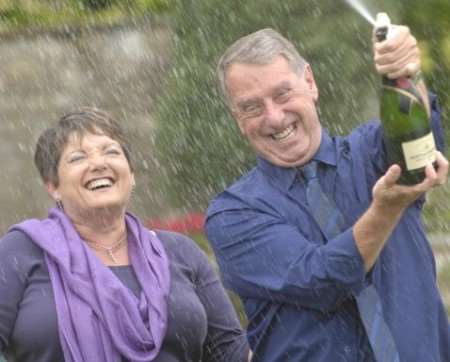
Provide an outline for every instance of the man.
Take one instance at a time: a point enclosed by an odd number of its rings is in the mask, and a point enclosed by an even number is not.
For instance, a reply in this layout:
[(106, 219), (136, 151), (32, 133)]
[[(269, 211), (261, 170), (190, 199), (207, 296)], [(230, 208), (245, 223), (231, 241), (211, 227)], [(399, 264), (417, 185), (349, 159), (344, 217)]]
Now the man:
[[(450, 337), (449, 324), (436, 283), (435, 262), (420, 219), (425, 192), (446, 182), (449, 162), (437, 151), (437, 169), (427, 164), (425, 180), (415, 186), (404, 186), (396, 183), (401, 173), (400, 166), (387, 164), (382, 131), (379, 121), (363, 124), (345, 137), (330, 137), (321, 127), (316, 107), (319, 95), (311, 67), (297, 52), (291, 43), (271, 29), (263, 29), (240, 39), (223, 54), (218, 67), (218, 79), (226, 101), (241, 131), (258, 155), (258, 165), (212, 201), (208, 209), (206, 231), (219, 263), (225, 285), (240, 295), (248, 318), (248, 337), (254, 353), (254, 361), (383, 361), (450, 361)], [(397, 26), (395, 37), (374, 45), (374, 60), (378, 73), (394, 78), (404, 76), (415, 78), (420, 70), (420, 60), (416, 41), (407, 27)], [(444, 143), (437, 100), (430, 95), (431, 124), (438, 148), (443, 151)], [(311, 200), (308, 187), (313, 184), (320, 187), (322, 197)], [(306, 172), (316, 164), (319, 184)], [(423, 81), (419, 79), (421, 91), (426, 91)]]

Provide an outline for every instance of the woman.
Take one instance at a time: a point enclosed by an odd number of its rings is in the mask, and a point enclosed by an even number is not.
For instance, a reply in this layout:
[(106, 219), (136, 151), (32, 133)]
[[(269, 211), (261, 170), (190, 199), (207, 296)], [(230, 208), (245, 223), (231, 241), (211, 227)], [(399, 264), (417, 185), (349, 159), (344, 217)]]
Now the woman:
[(0, 242), (0, 352), (4, 353), (8, 361), (34, 362), (43, 361), (109, 362), (122, 361), (245, 361), (249, 352), (244, 336), (231, 304), (203, 252), (189, 239), (179, 234), (162, 231), (154, 232), (145, 228), (137, 218), (125, 210), (135, 183), (130, 148), (118, 124), (103, 112), (95, 109), (84, 109), (64, 116), (56, 126), (45, 131), (38, 140), (35, 155), (35, 163), (51, 197), (55, 200), (57, 207), (50, 209), (46, 220), (27, 220), (12, 227)]

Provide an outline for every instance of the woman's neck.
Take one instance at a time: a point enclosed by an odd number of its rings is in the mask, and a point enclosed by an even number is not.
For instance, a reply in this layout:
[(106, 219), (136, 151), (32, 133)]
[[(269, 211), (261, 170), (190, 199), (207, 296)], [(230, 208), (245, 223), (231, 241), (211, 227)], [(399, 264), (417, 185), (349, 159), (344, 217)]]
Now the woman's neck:
[(89, 212), (88, 215), (77, 215), (77, 217), (70, 217), (75, 228), (83, 239), (93, 244), (100, 244), (106, 247), (113, 245), (126, 236), (125, 212), (115, 213), (108, 211), (97, 210), (97, 212)]

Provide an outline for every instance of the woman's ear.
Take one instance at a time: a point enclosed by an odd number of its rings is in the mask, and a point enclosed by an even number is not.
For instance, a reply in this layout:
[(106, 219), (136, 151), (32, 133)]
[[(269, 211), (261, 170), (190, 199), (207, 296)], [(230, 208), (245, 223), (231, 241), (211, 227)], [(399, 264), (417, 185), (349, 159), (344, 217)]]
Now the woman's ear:
[(58, 190), (57, 192), (57, 187), (51, 182), (47, 182), (46, 184), (46, 188), (49, 195), (55, 202), (60, 201), (61, 201), (61, 199)]

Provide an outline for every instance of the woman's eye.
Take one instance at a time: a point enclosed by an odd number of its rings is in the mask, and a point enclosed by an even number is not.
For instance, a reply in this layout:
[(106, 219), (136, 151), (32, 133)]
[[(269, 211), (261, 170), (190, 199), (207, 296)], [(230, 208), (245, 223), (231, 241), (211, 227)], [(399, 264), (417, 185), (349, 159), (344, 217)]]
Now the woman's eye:
[(84, 159), (85, 157), (84, 155), (80, 154), (75, 154), (77, 155), (73, 155), (69, 157), (68, 161), (69, 163), (73, 163)]

